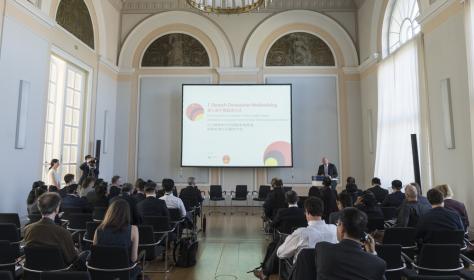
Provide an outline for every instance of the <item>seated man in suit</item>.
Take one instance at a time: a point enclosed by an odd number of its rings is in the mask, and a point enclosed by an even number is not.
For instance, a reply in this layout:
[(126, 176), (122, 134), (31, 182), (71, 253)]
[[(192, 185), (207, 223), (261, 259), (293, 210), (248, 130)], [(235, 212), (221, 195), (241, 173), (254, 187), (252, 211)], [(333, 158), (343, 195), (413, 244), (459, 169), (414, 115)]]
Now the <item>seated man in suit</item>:
[(420, 203), (428, 205), (430, 208), (431, 206), (431, 205), (426, 197), (422, 195), (422, 191), (421, 187), (418, 183), (414, 182), (413, 182), (409, 184), (412, 185), (416, 188), (417, 192), (417, 196), (418, 200)]
[(303, 227), (307, 227), (307, 222), (305, 216), (304, 210), (298, 207), (298, 194), (294, 191), (289, 191), (285, 193), (286, 202), (288, 203), (288, 208), (282, 208), (278, 210), (273, 220), (273, 227), (282, 233), (291, 234), (296, 228)]
[(427, 194), (427, 197), (432, 207), (432, 209), (427, 212), (419, 219), (416, 229), (416, 239), (422, 242), (418, 244), (429, 243), (431, 238), (431, 232), (435, 231), (450, 230), (458, 230), (465, 231), (460, 217), (457, 213), (450, 210), (444, 208), (443, 198), (443, 194), (439, 190), (435, 189), (430, 189)]
[(324, 176), (332, 178), (336, 178), (338, 177), (338, 173), (337, 169), (335, 165), (329, 162), (329, 160), (325, 157), (323, 157), (322, 160), (321, 165), (319, 165), (317, 175), (320, 176)]
[(377, 203), (375, 196), (372, 192), (368, 191), (364, 191), (362, 195), (358, 197), (355, 203), (354, 202), (354, 207), (355, 207), (364, 212), (367, 216), (369, 220), (380, 219), (384, 219), (384, 216), (382, 211), (380, 207)]
[(268, 219), (273, 219), (274, 216), (278, 210), (278, 209), (287, 207), (283, 190), (283, 184), (282, 180), (277, 178), (273, 178), (271, 182), (272, 189), (268, 195), (263, 205), (265, 216)]
[(426, 213), (431, 209), (431, 207), (418, 201), (417, 188), (410, 184), (405, 187), (405, 199), (400, 207), (398, 215), (396, 222), (395, 227), (416, 227), (419, 219)]
[(391, 184), (391, 187), (393, 191), (391, 194), (388, 194), (382, 203), (382, 207), (393, 207), (397, 208), (401, 205), (405, 198), (405, 194), (401, 192), (402, 186), (402, 182), (399, 180), (393, 180)]
[(144, 189), (145, 191), (146, 198), (137, 204), (137, 210), (142, 220), (146, 216), (164, 216), (169, 217), (169, 212), (164, 201), (156, 198), (156, 183), (152, 182), (153, 181), (148, 181), (145, 185)]
[(110, 204), (119, 199), (123, 199), (124, 200), (128, 203), (130, 211), (131, 224), (133, 225), (137, 225), (141, 224), (141, 218), (139, 214), (138, 213), (136, 200), (131, 196), (133, 188), (132, 184), (128, 183), (126, 183), (122, 185), (121, 193), (120, 195), (115, 197), (110, 200)]
[(261, 270), (254, 270), (254, 275), (260, 279), (267, 279), (273, 270), (273, 266), (275, 257), (282, 258), (291, 258), (295, 261), (299, 252), (305, 248), (312, 248), (320, 242), (337, 243), (336, 226), (326, 224), (322, 218), (322, 216), (324, 209), (324, 203), (320, 198), (314, 197), (310, 197), (304, 201), (305, 215), (308, 223), (307, 227), (297, 229), (285, 239), (284, 243), (280, 245), (276, 251), (271, 254), (266, 254), (270, 256), (263, 264)]
[(62, 198), (66, 196), (67, 194), (67, 189), (70, 185), (75, 184), (75, 175), (73, 174), (67, 174), (64, 176), (64, 180), (65, 184), (59, 191), (59, 193)]
[(83, 210), (84, 211), (92, 211), (91, 205), (89, 203), (85, 197), (81, 198), (77, 193), (78, 185), (76, 184), (72, 184), (74, 185), (70, 185), (67, 189), (67, 194), (62, 200), (61, 208), (79, 208)]
[(200, 191), (196, 185), (194, 177), (189, 177), (187, 181), (188, 181), (188, 186), (184, 188), (180, 191), (179, 197), (183, 202), (187, 211), (191, 211), (194, 207), (199, 207), (204, 199), (203, 198)]
[(334, 244), (327, 242), (316, 243), (315, 249), (315, 259), (317, 275), (317, 279), (321, 280), (334, 279), (369, 280), (377, 280), (384, 279), (386, 264), (382, 259), (376, 256), (375, 247), (375, 241), (371, 236), (364, 233), (368, 220), (365, 213), (353, 207), (343, 209), (337, 225), (337, 238), (340, 243)]
[(144, 187), (146, 183), (144, 180), (139, 178), (136, 182), (135, 184), (135, 188), (133, 196), (132, 196), (136, 201), (138, 203), (145, 199)]
[(180, 218), (182, 218), (186, 217), (187, 212), (183, 202), (180, 198), (176, 197), (173, 193), (174, 188), (175, 190), (174, 181), (171, 179), (163, 179), (162, 181), (162, 185), (165, 192), (163, 196), (159, 198), (165, 202), (168, 209), (178, 209), (181, 216)]
[(382, 203), (385, 199), (388, 194), (388, 190), (385, 189), (381, 187), (381, 182), (379, 178), (375, 177), (374, 177), (371, 182), (372, 186), (371, 188), (367, 189), (367, 191), (371, 191), (375, 196), (376, 199), (378, 203)]

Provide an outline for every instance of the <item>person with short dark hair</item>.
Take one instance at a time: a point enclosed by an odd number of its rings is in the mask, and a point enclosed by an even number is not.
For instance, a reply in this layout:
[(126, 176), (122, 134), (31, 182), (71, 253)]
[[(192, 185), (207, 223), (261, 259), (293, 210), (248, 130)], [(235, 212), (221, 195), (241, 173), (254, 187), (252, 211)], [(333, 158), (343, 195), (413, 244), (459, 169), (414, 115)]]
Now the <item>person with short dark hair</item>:
[(264, 212), (266, 218), (271, 220), (280, 208), (287, 208), (287, 206), (283, 189), (283, 180), (276, 178), (272, 178), (271, 185), (272, 189), (267, 196), (266, 200), (263, 204)]
[(156, 184), (152, 181), (148, 181), (144, 187), (146, 198), (137, 204), (137, 210), (142, 220), (146, 216), (164, 216), (169, 217), (169, 212), (164, 201), (157, 198), (156, 189)]
[(84, 268), (85, 260), (88, 254), (87, 252), (84, 252), (79, 255), (75, 247), (71, 234), (64, 228), (58, 225), (56, 225), (54, 221), (60, 210), (61, 198), (57, 193), (43, 193), (38, 199), (38, 206), (42, 216), (41, 220), (26, 226), (24, 234), (24, 242), (26, 247), (41, 246), (56, 247), (61, 250), (64, 261), (67, 265), (74, 263), (74, 267), (78, 268), (79, 267)]
[(464, 231), (464, 227), (461, 221), (460, 217), (457, 213), (452, 211), (445, 208), (443, 203), (444, 199), (443, 194), (439, 190), (435, 189), (430, 189), (427, 194), (427, 197), (432, 207), (432, 209), (425, 213), (419, 220), (416, 229), (416, 239), (422, 241), (418, 244), (429, 243), (431, 240), (431, 234), (433, 231), (452, 230), (460, 230)]
[(59, 191), (59, 193), (62, 198), (66, 196), (67, 194), (67, 189), (69, 185), (74, 184), (75, 184), (75, 175), (70, 173), (68, 173), (63, 177), (65, 184)]
[(281, 259), (286, 258), (292, 258), (295, 263), (299, 252), (305, 248), (312, 248), (320, 242), (324, 242), (337, 243), (336, 226), (332, 225), (326, 224), (322, 218), (324, 210), (324, 203), (320, 198), (314, 197), (309, 197), (304, 203), (305, 215), (308, 223), (308, 227), (303, 227), (296, 230), (286, 238), (284, 242), (280, 245), (276, 251), (271, 254), (269, 258), (265, 260), (261, 270), (254, 270), (254, 275), (261, 280), (269, 279), (269, 276), (273, 270), (273, 265), (275, 256)]
[(298, 208), (298, 194), (294, 191), (289, 191), (285, 193), (286, 201), (288, 205), (288, 208), (282, 208), (278, 210), (272, 222), (272, 226), (280, 232), (288, 234), (292, 233), (294, 229), (303, 226), (307, 226), (307, 222), (305, 218), (305, 214), (304, 209)]
[(172, 179), (163, 179), (162, 182), (162, 186), (165, 192), (165, 194), (161, 197), (159, 198), (165, 202), (168, 209), (179, 209), (182, 218), (186, 217), (187, 212), (183, 202), (180, 198), (176, 197), (173, 193), (174, 187), (175, 189), (174, 182)]
[(345, 191), (349, 193), (351, 195), (352, 199), (352, 201), (356, 201), (357, 197), (361, 195), (362, 193), (361, 189), (360, 191), (357, 185), (354, 177), (348, 177), (346, 181), (347, 183), (345, 189)]
[(382, 259), (376, 256), (375, 243), (374, 238), (363, 233), (367, 226), (368, 219), (366, 214), (356, 208), (350, 207), (342, 210), (340, 218), (337, 224), (337, 239), (340, 243), (334, 244), (327, 242), (321, 242), (316, 244), (315, 249), (316, 279), (340, 279), (363, 280), (377, 280), (384, 279), (386, 264)]
[(354, 206), (353, 205), (352, 195), (348, 192), (344, 191), (337, 195), (337, 205), (339, 210), (338, 212), (334, 212), (330, 214), (328, 221), (329, 224), (336, 224), (341, 214), (343, 209), (350, 207)]
[(111, 199), (119, 195), (120, 195), (121, 191), (122, 184), (121, 177), (118, 175), (114, 175), (111, 179), (111, 183), (109, 187), (109, 199)]
[(126, 183), (122, 185), (122, 191), (120, 195), (115, 197), (110, 200), (110, 204), (119, 199), (125, 200), (128, 203), (130, 211), (131, 220), (131, 224), (134, 225), (138, 225), (141, 223), (141, 219), (138, 213), (137, 208), (137, 203), (135, 199), (131, 196), (132, 190), (133, 192), (133, 185), (129, 183)]
[(78, 183), (80, 185), (82, 185), (84, 180), (88, 177), (94, 177), (97, 179), (99, 175), (99, 170), (97, 167), (97, 161), (94, 157), (90, 155), (86, 155), (85, 158), (85, 162), (84, 162), (80, 165), (80, 169), (82, 172), (81, 176)]
[(362, 211), (367, 215), (369, 220), (376, 219), (384, 219), (384, 216), (382, 211), (380, 207), (377, 203), (377, 201), (374, 194), (370, 191), (364, 191), (363, 193), (357, 200), (354, 204), (355, 207)]
[(397, 208), (401, 205), (405, 198), (405, 194), (401, 191), (403, 187), (402, 182), (399, 180), (393, 180), (391, 184), (392, 192), (393, 193), (388, 194), (382, 203), (382, 207), (393, 207)]
[(135, 183), (135, 187), (133, 196), (132, 196), (137, 202), (138, 203), (145, 199), (144, 187), (146, 183), (143, 179), (139, 178), (138, 178)]
[(336, 190), (332, 189), (331, 185), (332, 181), (329, 177), (325, 177), (322, 183), (324, 185), (321, 189), (321, 199), (323, 200), (325, 209), (324, 207), (323, 220), (328, 221), (330, 214), (338, 211), (337, 202), (336, 203), (337, 194)]
[(381, 181), (379, 178), (375, 177), (371, 180), (372, 187), (366, 190), (366, 191), (370, 191), (374, 194), (376, 199), (378, 203), (382, 203), (385, 199), (388, 194), (388, 190), (385, 190), (387, 189), (381, 187)]
[(77, 184), (73, 184), (68, 187), (67, 192), (68, 192), (66, 196), (62, 199), (62, 207), (65, 208), (79, 208), (83, 210), (84, 211), (88, 211), (92, 210), (90, 205), (85, 197), (80, 197), (77, 193), (78, 186)]

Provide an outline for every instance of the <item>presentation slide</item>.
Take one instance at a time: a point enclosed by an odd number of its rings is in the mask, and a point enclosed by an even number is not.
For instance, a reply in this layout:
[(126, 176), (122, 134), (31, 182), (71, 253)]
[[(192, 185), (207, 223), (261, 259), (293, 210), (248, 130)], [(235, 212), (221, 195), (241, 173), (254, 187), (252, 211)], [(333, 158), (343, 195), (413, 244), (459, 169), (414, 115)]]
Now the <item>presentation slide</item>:
[(282, 85), (183, 85), (182, 94), (183, 101), (182, 116), (182, 166), (219, 167), (292, 167), (292, 130), (291, 85), (286, 84)]

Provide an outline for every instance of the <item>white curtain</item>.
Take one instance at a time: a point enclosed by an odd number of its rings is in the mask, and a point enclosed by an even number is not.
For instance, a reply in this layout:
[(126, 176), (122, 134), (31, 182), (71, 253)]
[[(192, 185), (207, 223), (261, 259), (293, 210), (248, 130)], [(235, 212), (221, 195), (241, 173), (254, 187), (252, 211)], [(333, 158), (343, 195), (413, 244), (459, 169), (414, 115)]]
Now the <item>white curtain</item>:
[(419, 103), (418, 58), (416, 39), (413, 39), (381, 62), (378, 69), (378, 117), (376, 158), (375, 167), (375, 176), (381, 178), (383, 187), (390, 187), (390, 182), (395, 179), (399, 179), (405, 184), (414, 181), (414, 177), (410, 134), (415, 133), (419, 136), (420, 126), (420, 107)]

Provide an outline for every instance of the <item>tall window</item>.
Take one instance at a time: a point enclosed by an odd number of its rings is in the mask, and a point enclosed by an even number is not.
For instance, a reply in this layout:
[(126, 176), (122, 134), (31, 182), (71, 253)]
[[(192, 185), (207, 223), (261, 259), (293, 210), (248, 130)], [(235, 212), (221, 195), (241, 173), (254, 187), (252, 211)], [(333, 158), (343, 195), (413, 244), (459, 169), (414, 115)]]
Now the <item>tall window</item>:
[(380, 177), (387, 188), (391, 180), (398, 179), (408, 183), (414, 181), (414, 177), (411, 148), (410, 133), (419, 135), (420, 131), (419, 78), (418, 55), (418, 47), (417, 40), (413, 37), (421, 30), (416, 20), (419, 13), (417, 0), (393, 0), (389, 4), (384, 23), (389, 25), (383, 27), (390, 32), (385, 33), (386, 50), (387, 54), (379, 66), (378, 71), (378, 116), (375, 176)]
[(56, 158), (60, 160), (61, 164), (61, 173), (65, 174), (69, 173), (76, 174), (80, 155), (80, 151), (83, 127), (83, 115), (82, 110), (85, 96), (84, 92), (85, 84), (85, 72), (78, 68), (55, 56), (51, 57), (50, 73), (45, 136), (44, 147), (44, 167), (43, 177), (45, 179), (51, 159)]

